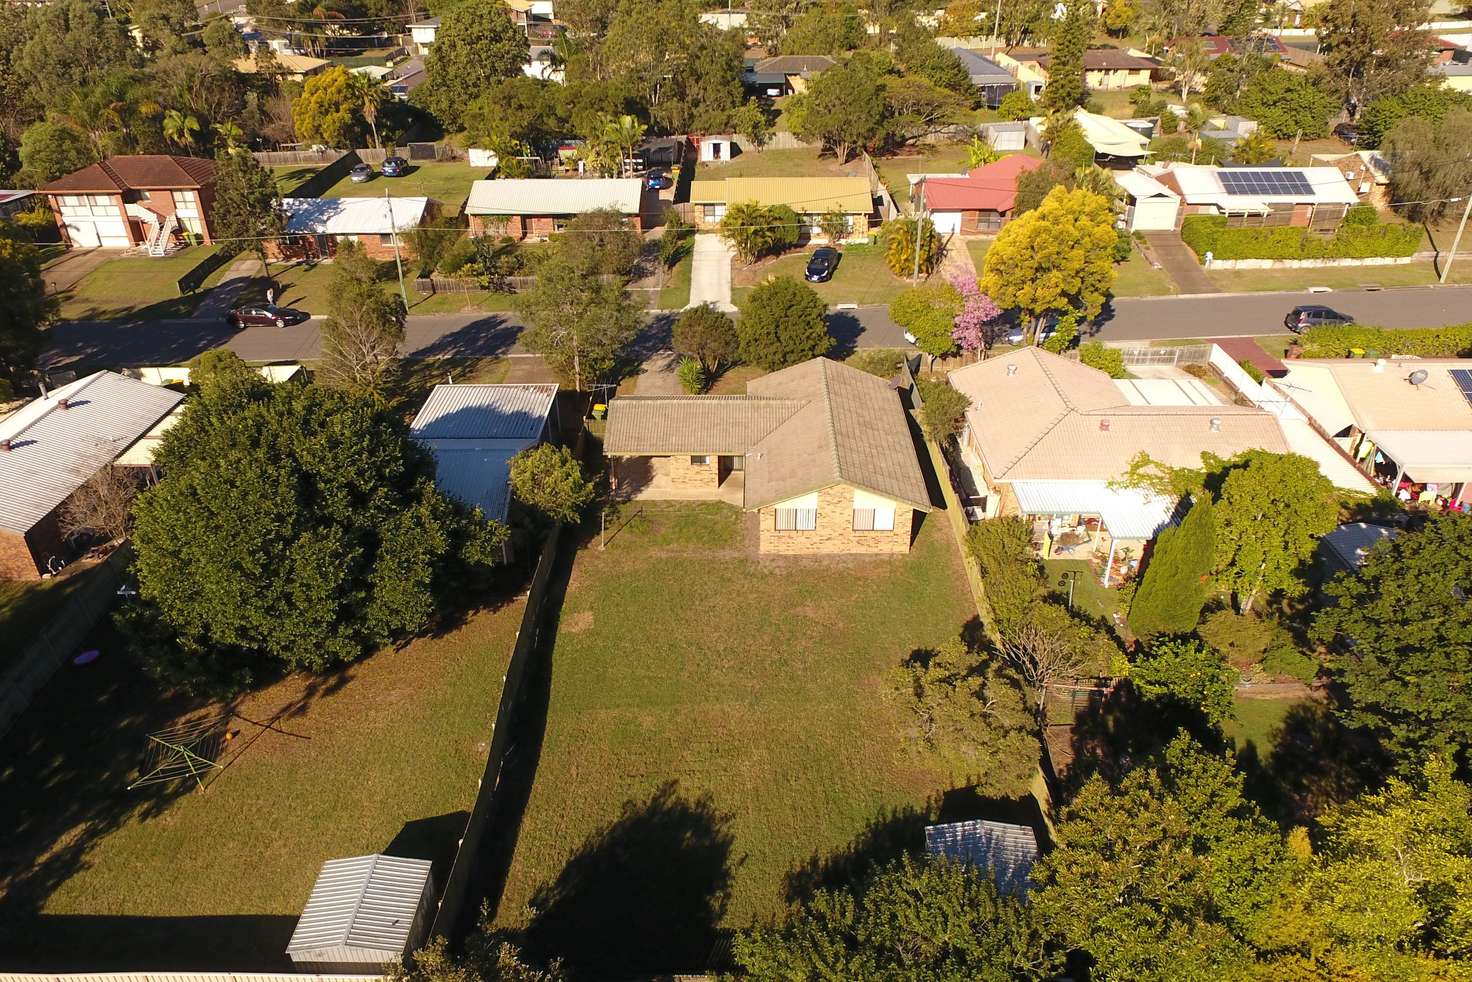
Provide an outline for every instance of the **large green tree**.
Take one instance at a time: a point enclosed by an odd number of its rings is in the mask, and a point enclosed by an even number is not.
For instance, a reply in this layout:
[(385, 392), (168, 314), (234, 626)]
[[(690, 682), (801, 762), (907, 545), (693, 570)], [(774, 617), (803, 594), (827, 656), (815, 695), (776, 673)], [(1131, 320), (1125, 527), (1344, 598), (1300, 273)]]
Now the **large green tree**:
[(1358, 144), (1370, 148), (1377, 147), (1392, 128), (1403, 119), (1418, 117), (1437, 125), (1452, 111), (1457, 109), (1472, 110), (1472, 92), (1465, 92), (1429, 83), (1416, 86), (1403, 92), (1381, 97), (1365, 107), (1358, 119)]
[(307, 79), (300, 95), (292, 104), (292, 112), (298, 136), (302, 141), (334, 147), (354, 147), (363, 143), (368, 131), (363, 112), (363, 100), (353, 80), (362, 77), (351, 74), (343, 65), (333, 65), (326, 70)]
[(1054, 188), (1037, 208), (1005, 225), (989, 251), (980, 284), (982, 291), (1002, 307), (1018, 309), (1038, 323), (1045, 314), (1054, 313), (1075, 323), (1098, 316), (1114, 282), (1113, 251), (1117, 238), (1112, 207), (1107, 199), (1083, 190)]
[(584, 475), (581, 463), (569, 448), (542, 444), (517, 454), (510, 463), (510, 485), (515, 498), (549, 519), (559, 522), (577, 522), (581, 512), (595, 497), (597, 486)]
[(988, 871), (941, 857), (905, 858), (870, 871), (862, 880), (846, 888), (821, 891), (790, 912), (781, 924), (742, 932), (733, 944), (736, 961), (751, 979), (875, 982), (901, 979), (934, 982), (1000, 982), (1054, 978), (1062, 966), (1061, 954), (1052, 948), (1025, 901), (999, 893)]
[(1310, 76), (1280, 68), (1273, 68), (1259, 74), (1246, 85), (1235, 104), (1235, 111), (1257, 120), (1261, 129), (1280, 139), (1313, 139), (1327, 135), (1329, 121), (1336, 111), (1335, 98), (1318, 85)]
[(1042, 567), (1031, 551), (1031, 524), (1020, 517), (1006, 517), (975, 523), (967, 530), (966, 551), (979, 567), (995, 625), (1004, 637), (1013, 636), (1026, 621), (1028, 613), (1043, 592)]
[(525, 33), (512, 23), (504, 7), (498, 4), (468, 2), (455, 4), (443, 14), (434, 45), (425, 61), (426, 81), (415, 94), (418, 100), (449, 128), (464, 128), (466, 109), (485, 89), (499, 80), (520, 75), (530, 53)]
[(1177, 638), (1155, 640), (1131, 666), (1130, 677), (1133, 686), (1149, 702), (1162, 705), (1168, 710), (1185, 710), (1188, 714), (1198, 712), (1208, 724), (1219, 727), (1234, 716), (1233, 700), (1238, 676), (1219, 652), (1197, 639)]
[(1185, 634), (1194, 631), (1211, 590), (1211, 577), (1215, 556), (1215, 524), (1210, 498), (1203, 495), (1191, 508), (1179, 526), (1168, 528), (1160, 533), (1152, 549), (1145, 573), (1136, 590), (1129, 609), (1129, 625), (1136, 635), (1147, 638), (1161, 634)]
[(1321, 73), (1326, 83), (1340, 98), (1352, 115), (1379, 97), (1405, 91), (1423, 80), (1435, 54), (1424, 26), (1430, 13), (1432, 0), (1329, 0), (1312, 11), (1320, 55), (1323, 59)]
[(1083, 104), (1087, 96), (1083, 59), (1094, 32), (1094, 4), (1088, 0), (1072, 0), (1066, 5), (1062, 19), (1054, 24), (1051, 34), (1048, 80), (1041, 95), (1042, 106), (1049, 111), (1070, 111)]
[(611, 208), (589, 210), (568, 220), (564, 232), (557, 236), (555, 245), (556, 255), (591, 276), (615, 276), (626, 280), (634, 272), (642, 245), (642, 238), (626, 216)]
[(708, 379), (712, 379), (739, 357), (740, 339), (733, 319), (727, 314), (708, 303), (689, 308), (682, 312), (673, 327), (672, 342), (675, 352), (698, 362)]
[(477, 520), (435, 490), (433, 458), (410, 439), (403, 419), (348, 393), (313, 385), (271, 385), (231, 356), (197, 370), (198, 393), (160, 443), (155, 459), (165, 477), (136, 499), (134, 545), (142, 607), (134, 610), (133, 625), (161, 665), (186, 679), (225, 674), (239, 681), (250, 669), (270, 662), (316, 670), (356, 659), (427, 625), (461, 561), (486, 562), (504, 530)]
[(132, 7), (132, 18), (141, 35), (145, 49), (151, 52), (175, 52), (184, 51), (201, 44), (196, 27), (200, 19), (200, 14), (191, 0), (134, 0)]
[(897, 295), (888, 308), (891, 319), (917, 340), (913, 343), (932, 359), (950, 354), (958, 349), (952, 336), (955, 320), (962, 310), (962, 299), (958, 290), (949, 283), (933, 282), (910, 288)]
[(33, 246), (10, 235), (0, 235), (0, 379), (7, 381), (12, 390), (29, 380), (43, 341), (42, 329), (55, 317), (59, 307), (58, 299), (48, 292), (41, 274), (41, 257)]
[(239, 151), (226, 151), (217, 158), (215, 197), (211, 215), (211, 226), (213, 237), (223, 249), (234, 251), (252, 250), (260, 261), (265, 275), (269, 276), (265, 247), (268, 240), (283, 234), (286, 216), (279, 210), (280, 195), (273, 173), (262, 166), (250, 153)]
[(19, 155), (25, 179), (37, 185), (42, 185), (87, 166), (97, 160), (97, 154), (87, 136), (70, 123), (55, 119), (46, 119), (32, 124), (21, 137)]
[(88, 0), (62, 0), (58, 2), (32, 6), (27, 13), (25, 43), (13, 63), (38, 105), (51, 109), (63, 106), (71, 92), (93, 86), (101, 76), (113, 69), (132, 67), (141, 63), (140, 53), (120, 21), (108, 17), (103, 7)]
[(741, 305), (737, 328), (740, 338), (740, 353), (743, 361), (773, 371), (827, 354), (832, 346), (832, 337), (827, 333), (826, 306), (820, 296), (807, 284), (788, 277), (772, 277), (753, 288)]
[(381, 279), (381, 264), (365, 255), (357, 244), (349, 242), (340, 246), (334, 261), (328, 308), (329, 314), (321, 329), (322, 363), (319, 372), (321, 378), (350, 392), (380, 402), (385, 401), (388, 374), (398, 356), (398, 348), (404, 337), (407, 312), (402, 297), (387, 291)]
[(1235, 593), (1240, 609), (1249, 611), (1257, 600), (1275, 592), (1297, 597), (1307, 588), (1301, 576), (1322, 535), (1336, 527), (1339, 496), (1312, 459), (1296, 454), (1277, 454), (1254, 449), (1233, 461), (1220, 485), (1215, 508), (1216, 570), (1220, 586)]
[(863, 17), (857, 7), (848, 0), (828, 0), (808, 8), (797, 17), (781, 38), (780, 54), (837, 55), (863, 47), (867, 39)]
[(620, 278), (595, 276), (575, 262), (555, 252), (538, 267), (537, 282), (531, 290), (517, 295), (517, 308), (529, 324), (522, 341), (531, 351), (541, 354), (565, 383), (582, 393), (609, 376), (616, 365), (619, 355), (638, 332), (641, 312)]
[(1446, 214), (1450, 207), (1463, 207), (1462, 203), (1451, 200), (1465, 195), (1472, 180), (1472, 155), (1467, 154), (1467, 147), (1472, 144), (1472, 110), (1452, 108), (1438, 124), (1427, 118), (1411, 117), (1396, 123), (1381, 141), (1381, 152), (1391, 163), (1391, 191), (1396, 199), (1407, 203), (1404, 214), (1420, 220), (1434, 221)]
[(878, 141), (884, 133), (886, 114), (884, 72), (879, 60), (861, 53), (821, 74), (810, 83), (808, 91), (796, 97), (800, 109), (795, 129), (799, 136), (822, 144), (837, 155), (840, 161), (847, 161), (854, 151)]
[(1440, 752), (1472, 766), (1472, 669), (1472, 516), (1453, 514), (1433, 519), (1422, 528), (1376, 546), (1360, 570), (1338, 576), (1325, 587), (1329, 602), (1314, 616), (1313, 636), (1330, 647), (1329, 670), (1343, 686), (1348, 701), (1341, 713), (1346, 722), (1375, 733), (1404, 767), (1411, 767), (1423, 752)]

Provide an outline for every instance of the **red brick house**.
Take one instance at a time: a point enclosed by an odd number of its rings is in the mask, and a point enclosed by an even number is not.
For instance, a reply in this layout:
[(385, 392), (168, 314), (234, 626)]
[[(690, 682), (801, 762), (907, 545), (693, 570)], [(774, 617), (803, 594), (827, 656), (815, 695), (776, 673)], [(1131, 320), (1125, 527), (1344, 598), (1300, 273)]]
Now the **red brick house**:
[(470, 236), (510, 236), (517, 239), (545, 239), (562, 229), (568, 219), (590, 211), (612, 209), (627, 217), (636, 230), (643, 230), (643, 181), (637, 178), (590, 178), (586, 179), (525, 179), (481, 180), (474, 182), (465, 206)]
[(424, 223), (434, 212), (434, 202), (426, 196), (388, 198), (377, 197), (317, 198), (286, 198), (280, 202), (287, 219), (285, 236), (267, 243), (268, 259), (315, 261), (333, 258), (342, 241), (356, 241), (368, 257), (384, 260), (394, 259), (396, 236), (400, 250), (404, 248), (403, 236), (410, 230)]
[(1018, 153), (1006, 156), (992, 163), (975, 168), (963, 175), (925, 175), (923, 186), (925, 204), (937, 231), (943, 234), (960, 233), (995, 233), (1011, 218), (1015, 206), (1018, 179), (1022, 174), (1035, 170), (1045, 164), (1042, 159)]
[(147, 246), (151, 253), (161, 255), (191, 235), (208, 245), (212, 242), (209, 215), (214, 198), (215, 166), (214, 160), (174, 155), (129, 155), (111, 157), (53, 181), (39, 190), (48, 198), (64, 240), (69, 246), (121, 248)]

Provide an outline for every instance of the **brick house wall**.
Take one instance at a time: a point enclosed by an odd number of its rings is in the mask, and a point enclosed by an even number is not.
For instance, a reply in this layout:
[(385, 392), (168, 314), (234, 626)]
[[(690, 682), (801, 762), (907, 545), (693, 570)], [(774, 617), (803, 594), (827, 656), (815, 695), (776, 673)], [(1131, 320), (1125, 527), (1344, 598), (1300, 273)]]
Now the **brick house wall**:
[[(335, 256), (339, 242), (347, 236), (321, 236), (299, 235), (268, 242), (266, 246), (267, 259), (271, 261), (295, 260), (312, 262), (331, 259)], [(367, 257), (383, 261), (394, 260), (395, 254), (391, 236), (375, 234), (365, 234), (356, 237), (358, 243)], [(404, 252), (405, 246), (401, 239), (400, 248)], [(325, 255), (322, 249), (325, 242)]]
[(25, 535), (6, 530), (0, 530), (0, 580), (40, 580), (43, 565), (49, 557), (63, 554), (63, 541), (57, 512), (53, 511), (44, 518)]
[(696, 463), (700, 458), (693, 458), (687, 455), (671, 456), (669, 473), (672, 487), (683, 490), (704, 490), (715, 491), (720, 485), (719, 458), (715, 455), (708, 455), (703, 458), (704, 463)]
[[(467, 215), (468, 234), (473, 237), (487, 236), (498, 237), (508, 236), (514, 239), (546, 240), (557, 232), (557, 224), (566, 222), (572, 216), (560, 215), (495, 216), (482, 215)], [(636, 231), (642, 232), (647, 224), (643, 215), (629, 215), (630, 226)]]
[(854, 488), (847, 485), (836, 485), (817, 492), (816, 527), (811, 531), (778, 531), (776, 527), (776, 506), (765, 507), (758, 510), (759, 551), (763, 553), (789, 555), (861, 554), (904, 554), (909, 551), (912, 537), (914, 508), (896, 501), (893, 531), (858, 531), (854, 529)]

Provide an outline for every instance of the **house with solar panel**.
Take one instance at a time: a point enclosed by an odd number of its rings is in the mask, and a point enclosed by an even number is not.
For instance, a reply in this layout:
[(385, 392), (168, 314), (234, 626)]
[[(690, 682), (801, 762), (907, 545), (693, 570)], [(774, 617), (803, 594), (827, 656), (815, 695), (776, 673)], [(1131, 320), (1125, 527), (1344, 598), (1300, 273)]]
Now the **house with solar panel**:
[(554, 384), (477, 384), (443, 383), (435, 386), (411, 424), (411, 436), (432, 452), (436, 462), (436, 485), (447, 495), (481, 511), (486, 520), (506, 521), (510, 501), (509, 466), (514, 455), (557, 435), (553, 412), (558, 386)]
[(1225, 167), (1165, 162), (1157, 164), (1143, 164), (1135, 169), (1180, 197), (1179, 217), (1200, 214), (1226, 217), (1228, 227), (1302, 227), (1329, 235), (1338, 229), (1349, 209), (1359, 203), (1359, 196), (1338, 167)]

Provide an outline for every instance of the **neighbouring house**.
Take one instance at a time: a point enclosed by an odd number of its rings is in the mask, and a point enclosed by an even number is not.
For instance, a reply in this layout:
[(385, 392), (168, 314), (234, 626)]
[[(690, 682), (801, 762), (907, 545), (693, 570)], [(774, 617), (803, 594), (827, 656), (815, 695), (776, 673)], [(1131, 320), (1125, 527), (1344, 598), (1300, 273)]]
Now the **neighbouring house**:
[(696, 180), (691, 183), (690, 200), (695, 224), (701, 227), (717, 226), (730, 206), (750, 202), (766, 207), (785, 205), (791, 207), (805, 223), (807, 235), (823, 237), (817, 221), (827, 212), (840, 212), (848, 218), (850, 239), (865, 239), (871, 222), (878, 222), (869, 180), (861, 176), (819, 177), (789, 177), (756, 177)]
[(1472, 92), (1472, 64), (1450, 62), (1433, 66), (1430, 70), (1433, 77), (1439, 79), (1442, 87), (1463, 92)]
[(1434, 36), (1429, 39), (1429, 43), (1434, 52), (1432, 66), (1456, 63), (1466, 63), (1472, 59), (1472, 55), (1461, 45), (1444, 37)]
[[(1259, 125), (1256, 121), (1249, 118), (1230, 114), (1211, 116), (1207, 121), (1207, 127), (1200, 132), (1201, 139), (1211, 139), (1234, 147), (1238, 142), (1256, 131)], [(1176, 111), (1176, 107), (1172, 107), (1172, 111)]]
[(620, 396), (610, 401), (604, 451), (610, 457), (615, 494), (633, 497), (728, 501), (756, 514), (758, 549), (764, 553), (811, 555), (857, 553), (900, 554), (910, 550), (917, 515), (931, 508), (907, 413), (895, 388), (888, 381), (825, 358), (816, 358), (748, 382), (745, 396)]
[(280, 204), (286, 218), (285, 235), (267, 243), (267, 257), (273, 261), (286, 260), (308, 261), (331, 260), (344, 240), (356, 242), (368, 257), (383, 260), (394, 259), (398, 249), (404, 249), (403, 234), (423, 224), (434, 214), (435, 204), (429, 197), (408, 197), (284, 198)]
[(1289, 359), (1285, 376), (1267, 383), (1308, 416), (1317, 430), (1349, 457), (1370, 479), (1405, 502), (1434, 507), (1456, 507), (1472, 512), (1472, 359)]
[(1022, 898), (1026, 898), (1030, 885), (1029, 874), (1039, 857), (1038, 839), (1034, 829), (1026, 825), (984, 820), (971, 820), (926, 826), (925, 843), (927, 853), (976, 866), (991, 875), (1001, 893)]
[(523, 74), (534, 79), (555, 82), (560, 84), (565, 81), (565, 72), (560, 57), (553, 46), (546, 44), (530, 45), (527, 63), (522, 66)]
[[(1219, 35), (1202, 35), (1198, 38), (1201, 42), (1209, 59), (1214, 60), (1226, 54), (1239, 56), (1252, 55), (1281, 58), (1288, 50), (1282, 41), (1272, 35), (1264, 33), (1257, 33), (1238, 37)], [(1172, 48), (1178, 47), (1185, 39), (1176, 40)]]
[(912, 188), (919, 187), (928, 213), (937, 231), (943, 234), (968, 233), (995, 234), (1013, 217), (1019, 176), (1045, 166), (1043, 159), (1018, 153), (1009, 155), (961, 174), (906, 175)]
[(406, 27), (409, 33), (409, 42), (407, 46), (412, 54), (421, 56), (427, 54), (435, 41), (441, 21), (440, 16), (426, 18), (408, 23)]
[(748, 24), (748, 11), (739, 9), (732, 10), (710, 10), (700, 12), (699, 19), (701, 23), (710, 25), (724, 31), (735, 30), (744, 32)]
[(525, 32), (530, 41), (549, 41), (555, 38), (562, 28), (556, 22), (554, 3), (550, 0), (501, 0), (512, 21)]
[(983, 104), (990, 108), (996, 108), (1007, 94), (1017, 90), (1019, 86), (1018, 80), (1001, 65), (977, 51), (963, 48), (950, 49), (966, 71), (971, 81), (980, 91)]
[(98, 472), (114, 465), (133, 447), (148, 436), (185, 398), (181, 393), (103, 370), (54, 390), (0, 420), (0, 542), (0, 579), (31, 580), (64, 564), (69, 556), (61, 518), (65, 503)]
[[(276, 61), (283, 76), (291, 81), (302, 82), (307, 78), (325, 71), (332, 63), (326, 60), (292, 52), (276, 54)], [(246, 75), (254, 75), (259, 73), (258, 57), (259, 51), (255, 50), (248, 55), (237, 59), (233, 63), (236, 71)]]
[(1143, 164), (1139, 170), (1182, 196), (1181, 215), (1203, 214), (1224, 216), (1230, 226), (1295, 226), (1330, 234), (1338, 228), (1349, 208), (1360, 202), (1357, 194), (1337, 167), (1223, 167), (1179, 163)]
[(1396, 528), (1360, 522), (1342, 524), (1322, 537), (1317, 548), (1317, 559), (1323, 564), (1330, 575), (1341, 573), (1352, 573), (1363, 565), (1371, 549), (1383, 541), (1394, 540), (1401, 532)]
[(404, 966), (406, 956), (422, 943), (434, 919), (436, 901), (431, 861), (377, 854), (324, 861), (285, 951), (296, 971), (318, 975), (350, 975), (383, 976), (391, 969)]
[(0, 189), (0, 218), (9, 219), (34, 207), (38, 202), (34, 191), (18, 189)]
[(402, 101), (407, 100), (412, 92), (427, 80), (427, 73), (422, 56), (417, 55), (408, 59), (393, 67), (391, 73), (383, 79), (383, 83), (397, 100)]
[(163, 255), (190, 236), (211, 244), (209, 217), (214, 195), (216, 162), (207, 159), (172, 155), (116, 155), (50, 182), (39, 190), (48, 197), (64, 241), (72, 247), (146, 247), (151, 255)]
[(1337, 167), (1361, 201), (1382, 209), (1390, 204), (1389, 184), (1391, 168), (1390, 161), (1377, 150), (1360, 150), (1341, 154), (1315, 154), (1310, 157), (1311, 164)]
[(436, 484), (444, 493), (480, 510), (486, 519), (505, 522), (510, 501), (509, 462), (518, 453), (556, 435), (556, 421), (553, 413), (558, 387), (554, 384), (469, 384), (445, 383), (436, 385), (410, 425), (411, 436), (432, 451), (436, 461)]
[(611, 209), (629, 218), (634, 228), (643, 230), (644, 182), (637, 178), (530, 179), (479, 180), (474, 182), (464, 208), (471, 236), (510, 236), (517, 239), (544, 239), (564, 228), (568, 220), (577, 215), (602, 209)]
[[(1134, 166), (1149, 154), (1149, 137), (1137, 129), (1111, 117), (1091, 113), (1081, 108), (1075, 111), (1074, 119), (1085, 139), (1095, 151), (1095, 162), (1107, 168), (1125, 168)], [(1045, 135), (1047, 121), (1042, 117), (1033, 117), (1028, 124), (1039, 134)]]
[(1032, 521), (1034, 550), (1042, 557), (1089, 560), (1107, 586), (1133, 574), (1146, 545), (1179, 515), (1181, 501), (1139, 488), (1116, 486), (1140, 452), (1170, 467), (1201, 467), (1203, 451), (1227, 458), (1254, 448), (1281, 453), (1290, 450), (1275, 416), (1256, 408), (1224, 404), (1210, 387), (1196, 379), (1113, 380), (1106, 373), (1036, 347), (1025, 347), (952, 372), (948, 382), (971, 399), (960, 443), (958, 475), (980, 519), (1020, 515)]
[[(1082, 56), (1086, 87), (1090, 90), (1126, 90), (1150, 84), (1152, 74), (1159, 66), (1157, 61), (1118, 48), (1105, 47), (1087, 49)], [(1046, 83), (1053, 56), (1048, 49), (1017, 47), (997, 55), (996, 61), (1020, 80), (1034, 97)]]
[(1171, 231), (1177, 227), (1181, 198), (1179, 194), (1139, 170), (1111, 172), (1113, 179), (1124, 193), (1125, 207), (1118, 221), (1120, 227), (1129, 232), (1142, 231)]
[[(522, 65), (522, 73), (530, 77), (559, 82), (563, 82), (563, 72), (550, 44), (561, 33), (551, 14), (552, 4), (543, 0), (502, 0), (511, 21), (524, 32), (529, 40), (528, 60)], [(418, 20), (407, 24), (408, 37), (406, 47), (410, 53), (420, 59), (429, 53), (436, 39), (441, 22), (439, 15)]]
[(835, 59), (824, 55), (782, 55), (758, 59), (747, 59), (742, 74), (742, 84), (753, 94), (770, 98), (776, 98), (806, 91), (808, 81), (835, 65)]

